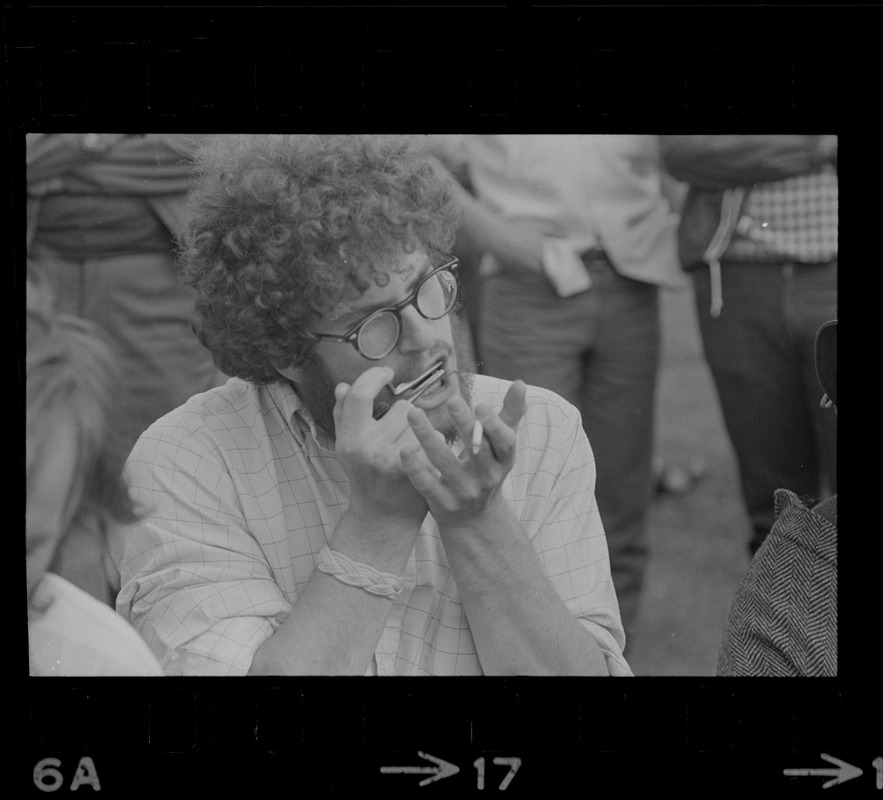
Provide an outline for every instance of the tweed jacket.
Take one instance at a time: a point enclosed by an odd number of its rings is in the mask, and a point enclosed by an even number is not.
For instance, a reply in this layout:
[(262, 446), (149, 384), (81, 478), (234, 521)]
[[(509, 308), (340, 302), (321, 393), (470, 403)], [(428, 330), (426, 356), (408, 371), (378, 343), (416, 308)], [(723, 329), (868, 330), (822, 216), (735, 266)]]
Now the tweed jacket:
[(717, 670), (718, 676), (751, 676), (832, 677), (837, 675), (837, 548), (836, 497), (833, 501), (834, 512), (818, 513), (821, 508), (810, 509), (792, 492), (780, 488), (775, 495), (776, 520), (770, 533), (757, 552), (735, 596), (721, 645)]

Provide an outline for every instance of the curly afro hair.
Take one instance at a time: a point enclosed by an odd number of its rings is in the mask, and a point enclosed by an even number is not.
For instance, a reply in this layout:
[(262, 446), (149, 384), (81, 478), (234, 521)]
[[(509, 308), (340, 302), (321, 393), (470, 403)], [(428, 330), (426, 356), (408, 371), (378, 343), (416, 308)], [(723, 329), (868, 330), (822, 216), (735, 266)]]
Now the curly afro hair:
[(223, 372), (261, 385), (280, 379), (276, 367), (303, 363), (315, 345), (308, 332), (318, 316), (363, 293), (373, 280), (382, 285), (387, 278), (391, 255), (423, 248), (429, 254), (452, 247), (459, 213), (448, 178), (438, 170), (425, 144), (416, 137), (344, 135), (264, 135), (260, 136), (217, 136), (195, 153), (195, 180), (190, 201), (197, 215), (179, 251), (183, 280), (196, 289), (200, 337)]

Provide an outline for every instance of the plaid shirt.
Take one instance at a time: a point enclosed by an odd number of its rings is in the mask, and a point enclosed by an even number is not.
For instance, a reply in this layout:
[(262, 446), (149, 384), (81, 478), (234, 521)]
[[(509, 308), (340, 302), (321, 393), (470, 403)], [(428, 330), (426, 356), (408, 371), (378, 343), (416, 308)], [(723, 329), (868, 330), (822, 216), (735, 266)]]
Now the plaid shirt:
[(725, 257), (729, 260), (745, 262), (771, 262), (792, 261), (810, 263), (824, 263), (837, 259), (838, 245), (838, 180), (836, 166), (826, 163), (819, 171), (768, 183), (758, 183), (751, 189)]
[[(195, 397), (154, 424), (139, 440), (127, 464), (128, 483), (147, 516), (112, 551), (121, 569), (122, 587), (116, 606), (155, 650), (167, 675), (246, 675), (259, 646), (281, 626), (316, 567), (319, 552), (330, 539), (348, 504), (348, 481), (328, 438), (314, 423), (289, 385), (257, 387), (233, 378), (224, 386)], [(519, 427), (516, 463), (503, 486), (548, 578), (569, 609), (598, 640), (612, 675), (631, 675), (621, 653), (625, 642), (611, 577), (605, 537), (594, 495), (595, 463), (577, 411), (554, 394), (530, 387), (527, 414)], [(394, 600), (369, 675), (480, 675), (482, 667), (434, 519), (427, 515), (405, 571), (403, 592)], [(508, 383), (483, 376), (475, 376), (474, 400), (500, 408)]]

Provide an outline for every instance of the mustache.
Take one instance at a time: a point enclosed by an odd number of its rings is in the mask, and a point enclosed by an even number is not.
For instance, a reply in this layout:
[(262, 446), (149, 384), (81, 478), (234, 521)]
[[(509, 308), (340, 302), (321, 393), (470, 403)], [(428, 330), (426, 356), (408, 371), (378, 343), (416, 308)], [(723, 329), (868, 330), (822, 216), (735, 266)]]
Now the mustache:
[(388, 399), (377, 399), (375, 403), (376, 410), (374, 415), (374, 419), (379, 419), (386, 414), (397, 399), (402, 398), (410, 401), (415, 400), (445, 375), (457, 374), (457, 370), (452, 369), (453, 357), (456, 349), (446, 343), (439, 343), (434, 356), (430, 361), (428, 368), (419, 367), (424, 370), (406, 381), (390, 382), (386, 388), (392, 397)]
[(398, 396), (409, 388), (417, 385), (421, 379), (427, 377), (434, 369), (441, 367), (450, 372), (454, 358), (455, 348), (446, 342), (439, 342), (433, 350), (433, 356), (428, 360), (423, 360), (405, 368), (405, 377), (397, 376), (389, 385), (390, 390), (394, 396)]

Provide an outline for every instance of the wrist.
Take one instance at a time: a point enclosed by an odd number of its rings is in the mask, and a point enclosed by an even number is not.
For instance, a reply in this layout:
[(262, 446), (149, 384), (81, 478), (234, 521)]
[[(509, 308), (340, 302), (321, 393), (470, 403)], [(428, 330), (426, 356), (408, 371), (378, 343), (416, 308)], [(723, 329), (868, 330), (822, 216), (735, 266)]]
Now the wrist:
[(355, 561), (369, 565), (379, 571), (399, 575), (403, 572), (413, 549), (423, 520), (393, 515), (367, 514), (351, 506), (343, 516), (331, 539), (330, 546)]
[(441, 536), (460, 539), (471, 544), (484, 545), (504, 544), (522, 536), (522, 529), (511, 503), (500, 492), (496, 492), (480, 512), (454, 517), (436, 518)]
[(393, 599), (401, 593), (403, 586), (401, 575), (392, 573), (382, 572), (371, 565), (355, 561), (342, 552), (333, 550), (327, 544), (319, 554), (318, 570), (331, 575), (344, 584), (362, 589), (370, 594)]
[(535, 555), (531, 544), (513, 510), (509, 513), (495, 511), (476, 516), (472, 522), (453, 525), (439, 525), (440, 536), (451, 566), (457, 578), (458, 585), (468, 585), (480, 590), (494, 586), (497, 579), (502, 578), (507, 582), (517, 581), (522, 573), (524, 564), (531, 561)]

